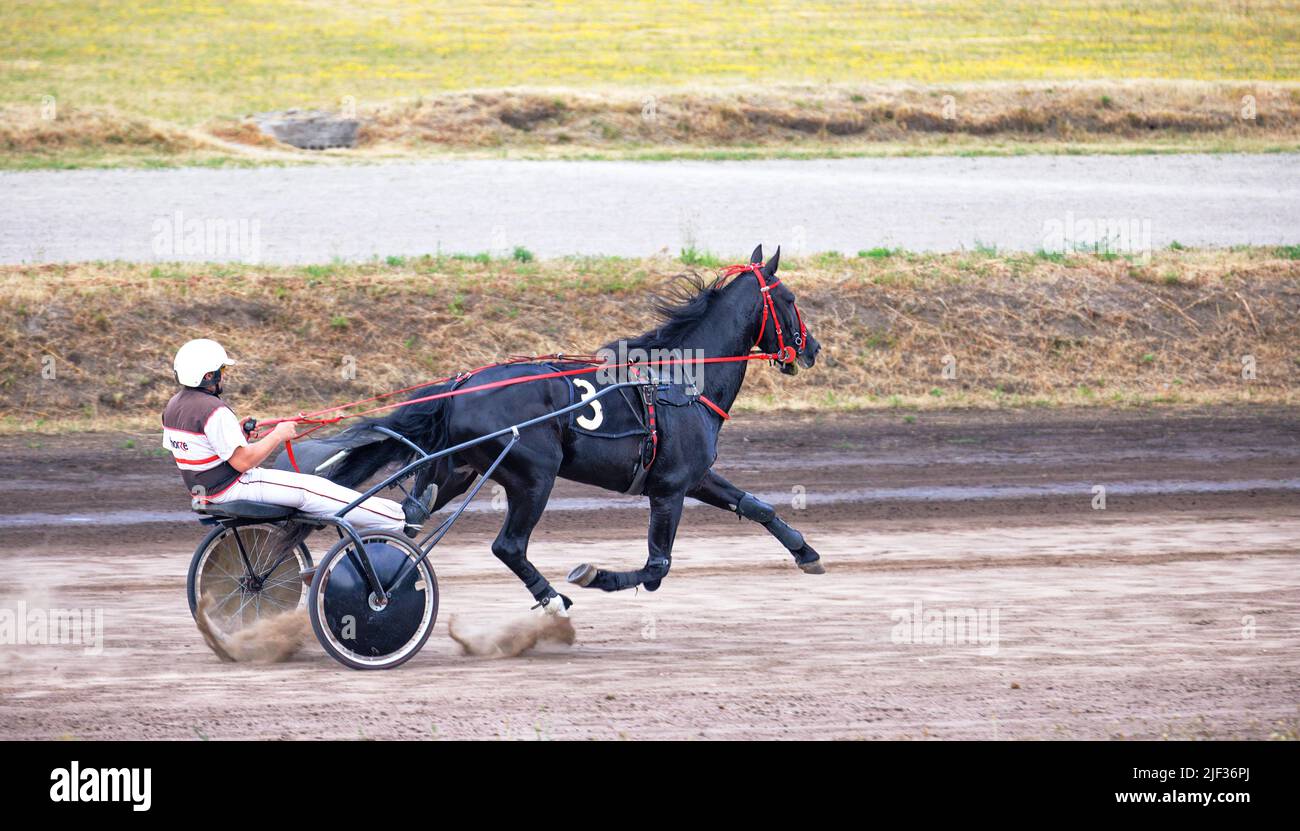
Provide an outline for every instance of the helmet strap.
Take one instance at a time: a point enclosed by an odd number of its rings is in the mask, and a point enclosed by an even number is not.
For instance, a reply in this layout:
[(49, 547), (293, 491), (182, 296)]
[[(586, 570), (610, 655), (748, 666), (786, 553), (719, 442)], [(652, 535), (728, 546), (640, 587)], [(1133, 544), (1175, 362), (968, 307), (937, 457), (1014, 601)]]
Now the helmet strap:
[(221, 394), (222, 388), (221, 384), (222, 380), (222, 369), (219, 368), (211, 373), (211, 379), (205, 378), (200, 384), (198, 388), (213, 395), (218, 396)]

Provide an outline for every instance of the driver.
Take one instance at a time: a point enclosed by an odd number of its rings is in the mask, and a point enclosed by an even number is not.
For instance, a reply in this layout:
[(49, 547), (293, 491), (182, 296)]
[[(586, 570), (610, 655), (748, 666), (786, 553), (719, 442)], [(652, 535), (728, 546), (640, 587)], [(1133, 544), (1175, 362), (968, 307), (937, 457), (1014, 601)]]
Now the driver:
[[(268, 436), (249, 444), (237, 416), (220, 397), (223, 367), (237, 364), (215, 340), (199, 339), (186, 342), (175, 355), (174, 370), (182, 389), (171, 398), (162, 415), (164, 447), (172, 452), (186, 486), (196, 500), (219, 505), (236, 499), (291, 507), (311, 516), (330, 516), (359, 497), (360, 493), (319, 476), (259, 467), (281, 444), (297, 436), (295, 423), (287, 421), (277, 424)], [(352, 510), (346, 517), (359, 531), (405, 532), (409, 537), (417, 536), (421, 526), (407, 522), (401, 504), (375, 495)]]

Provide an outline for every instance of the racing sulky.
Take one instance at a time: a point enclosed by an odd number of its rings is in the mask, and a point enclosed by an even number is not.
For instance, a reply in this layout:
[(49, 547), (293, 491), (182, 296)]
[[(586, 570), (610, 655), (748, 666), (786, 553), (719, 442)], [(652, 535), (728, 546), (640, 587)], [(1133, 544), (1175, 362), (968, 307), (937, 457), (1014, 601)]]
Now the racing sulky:
[[(646, 379), (645, 385), (626, 387), (568, 415), (523, 429), (515, 447), (488, 476), (503, 488), (508, 502), (504, 521), (491, 551), (520, 579), (539, 606), (568, 609), (571, 599), (558, 593), (527, 557), (529, 539), (546, 506), (557, 476), (617, 492), (644, 495), (649, 501), (648, 556), (642, 568), (620, 571), (582, 563), (566, 579), (577, 586), (614, 591), (640, 586), (655, 592), (669, 572), (675, 536), (686, 496), (760, 524), (791, 553), (797, 566), (810, 575), (824, 572), (819, 554), (768, 504), (713, 471), (718, 435), (742, 386), (750, 359), (765, 358), (788, 376), (814, 366), (820, 347), (799, 311), (791, 288), (777, 277), (780, 251), (764, 264), (760, 245), (746, 265), (732, 266), (707, 285), (697, 279), (687, 297), (654, 303), (662, 325), (638, 337), (608, 345), (600, 354), (690, 355), (699, 377), (670, 384), (662, 379), (687, 361), (653, 361), (630, 367), (605, 359), (604, 373), (583, 372), (595, 362), (565, 358), (500, 364), (474, 372), (472, 385), (495, 388), (410, 403), (348, 431), (360, 434), (376, 423), (409, 440), (387, 439), (358, 445), (325, 474), (340, 484), (356, 487), (387, 465), (412, 459), (411, 443), (430, 451), (456, 446), (483, 435), (585, 400), (620, 379), (615, 369)], [(422, 469), (404, 506), (409, 518), (419, 522), (467, 490), (497, 459), (508, 436), (466, 448)], [(469, 375), (414, 391), (416, 400), (463, 387)]]

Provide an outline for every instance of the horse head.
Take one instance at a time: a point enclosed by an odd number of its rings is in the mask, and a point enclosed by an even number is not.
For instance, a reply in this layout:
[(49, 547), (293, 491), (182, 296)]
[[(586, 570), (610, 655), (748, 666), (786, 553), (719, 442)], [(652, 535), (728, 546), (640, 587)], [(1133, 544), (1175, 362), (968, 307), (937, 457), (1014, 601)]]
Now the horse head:
[(750, 264), (760, 284), (760, 290), (765, 297), (762, 307), (762, 320), (756, 346), (761, 351), (781, 356), (776, 360), (783, 374), (796, 375), (800, 367), (813, 368), (821, 346), (812, 334), (797, 306), (796, 296), (786, 281), (777, 277), (780, 255), (779, 247), (770, 260), (764, 263), (761, 244), (751, 253)]

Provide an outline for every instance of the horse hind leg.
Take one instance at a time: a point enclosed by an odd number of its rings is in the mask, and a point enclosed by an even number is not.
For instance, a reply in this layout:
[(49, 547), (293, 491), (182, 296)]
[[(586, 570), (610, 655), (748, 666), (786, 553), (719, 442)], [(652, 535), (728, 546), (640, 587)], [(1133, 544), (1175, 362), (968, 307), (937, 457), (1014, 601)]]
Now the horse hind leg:
[(818, 554), (805, 540), (801, 532), (785, 523), (776, 513), (772, 506), (758, 499), (751, 494), (745, 493), (737, 503), (735, 511), (740, 516), (763, 525), (778, 541), (790, 551), (800, 569), (809, 574), (822, 574), (826, 571)]

